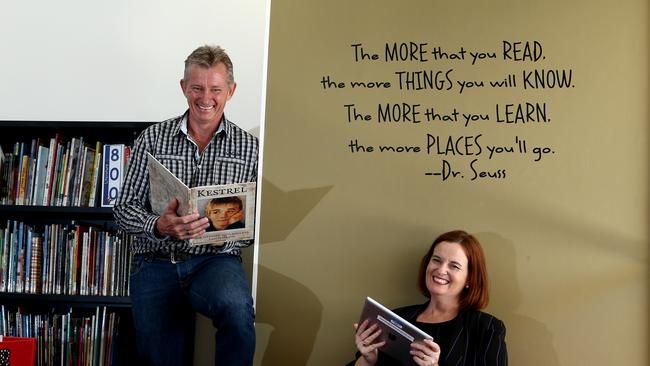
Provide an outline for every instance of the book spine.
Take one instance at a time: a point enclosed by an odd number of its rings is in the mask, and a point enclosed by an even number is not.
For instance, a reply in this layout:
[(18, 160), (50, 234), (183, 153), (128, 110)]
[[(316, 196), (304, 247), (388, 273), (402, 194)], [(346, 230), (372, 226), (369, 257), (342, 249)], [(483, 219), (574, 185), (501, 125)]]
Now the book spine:
[(41, 294), (42, 292), (42, 242), (43, 238), (39, 235), (34, 235), (32, 238), (32, 248), (30, 276), (30, 293)]
[(28, 174), (29, 164), (29, 156), (24, 154), (21, 158), (20, 169), (20, 182), (19, 186), (18, 193), (17, 205), (25, 205), (25, 200), (27, 185)]
[(17, 229), (18, 221), (11, 221), (12, 230), (10, 234), (10, 239), (9, 243), (10, 247), (9, 261), (8, 284), (8, 292), (15, 292), (16, 272), (18, 252), (17, 239)]
[(64, 176), (64, 180), (62, 200), (62, 206), (69, 206), (70, 192), (74, 186), (74, 176), (77, 163), (79, 143), (79, 139), (75, 138), (72, 138), (69, 151), (67, 162), (66, 172)]
[(35, 177), (34, 184), (34, 188), (32, 198), (32, 205), (43, 205), (44, 188), (45, 184), (46, 172), (47, 168), (49, 152), (49, 148), (41, 145), (38, 150)]
[(7, 278), (7, 266), (8, 262), (7, 258), (8, 248), (8, 243), (9, 225), (7, 222), (7, 226), (1, 230), (2, 249), (0, 253), (1, 257), (0, 258), (0, 292), (6, 292)]
[(74, 189), (70, 191), (72, 192), (70, 200), (72, 205), (76, 206), (80, 206), (80, 196), (85, 168), (86, 160), (86, 156), (88, 152), (88, 147), (81, 140), (81, 143), (77, 160), (77, 168), (74, 177)]
[(2, 265), (2, 273), (1, 288), (2, 292), (8, 292), (8, 284), (9, 272), (10, 274), (9, 268), (11, 249), (11, 221), (7, 220), (3, 235)]
[(20, 196), (20, 190), (22, 181), (23, 161), (23, 152), (25, 147), (22, 141), (19, 145), (19, 153), (16, 154), (18, 159), (17, 172), (15, 187), (15, 194), (14, 201), (16, 205), (22, 205), (22, 200)]
[(11, 169), (8, 186), (9, 191), (7, 197), (7, 204), (12, 205), (16, 204), (17, 193), (19, 173), (19, 164), (20, 158), (19, 154), (20, 148), (20, 143), (16, 142), (14, 145), (14, 151), (11, 157), (12, 160)]
[(58, 163), (59, 141), (60, 138), (58, 134), (54, 134), (56, 136), (50, 139), (50, 147), (48, 163), (48, 170), (46, 178), (45, 186), (45, 190), (43, 198), (44, 205), (50, 206), (51, 202), (51, 196), (55, 182), (56, 167)]
[(44, 230), (41, 248), (42, 258), (42, 270), (41, 289), (41, 293), (47, 293), (47, 285), (49, 278), (49, 247), (50, 239), (51, 225), (45, 225)]
[(90, 185), (91, 189), (89, 195), (89, 200), (88, 207), (96, 207), (98, 202), (97, 197), (97, 192), (102, 190), (97, 190), (100, 180), (100, 169), (102, 158), (102, 144), (98, 141), (96, 144), (93, 172)]
[(104, 248), (103, 250), (104, 254), (103, 261), (102, 290), (102, 295), (107, 296), (109, 292), (109, 280), (108, 282), (109, 270), (110, 246), (110, 242), (105, 234), (101, 236), (101, 241)]
[(84, 162), (81, 181), (81, 186), (78, 192), (79, 194), (77, 200), (78, 206), (83, 207), (88, 207), (90, 196), (91, 182), (94, 168), (95, 150), (91, 148), (86, 147)]
[(60, 161), (60, 168), (57, 173), (57, 180), (56, 195), (55, 206), (62, 206), (63, 198), (63, 194), (64, 190), (68, 164), (70, 147), (70, 142), (68, 142), (63, 150), (63, 154)]
[(31, 266), (32, 244), (33, 232), (31, 227), (25, 225), (25, 251), (24, 255), (25, 257), (24, 266), (25, 264), (24, 273), (24, 288), (22, 292), (29, 293), (31, 288)]
[(27, 205), (31, 205), (32, 203), (31, 196), (32, 198), (35, 173), (36, 166), (37, 160), (37, 147), (40, 141), (36, 139), (32, 139), (30, 152), (29, 159), (25, 193), (24, 204)]

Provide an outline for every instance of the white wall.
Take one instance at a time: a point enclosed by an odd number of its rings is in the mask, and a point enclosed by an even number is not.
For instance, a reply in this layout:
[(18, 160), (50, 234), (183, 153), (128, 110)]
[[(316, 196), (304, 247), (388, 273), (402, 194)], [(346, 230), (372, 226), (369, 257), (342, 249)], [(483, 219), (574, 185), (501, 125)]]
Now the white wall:
[(73, 0), (47, 1), (3, 1), (0, 23), (0, 120), (151, 121), (157, 121), (181, 114), (187, 108), (179, 86), (185, 57), (196, 47), (203, 44), (220, 44), (227, 50), (233, 60), (238, 90), (226, 111), (228, 117), (247, 130), (260, 126), (265, 20), (265, 0), (217, 1), (131, 1), (119, 0), (108, 2)]

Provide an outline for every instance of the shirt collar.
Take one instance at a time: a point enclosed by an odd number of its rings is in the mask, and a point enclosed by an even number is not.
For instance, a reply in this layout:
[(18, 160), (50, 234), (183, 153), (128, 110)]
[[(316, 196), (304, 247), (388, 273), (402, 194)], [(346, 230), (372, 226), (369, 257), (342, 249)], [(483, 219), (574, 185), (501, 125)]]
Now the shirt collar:
[[(230, 127), (230, 122), (226, 118), (224, 114), (215, 133), (213, 137), (223, 132), (226, 136), (229, 135)], [(188, 132), (187, 123), (189, 114), (187, 110), (182, 116), (179, 124), (177, 133), (181, 131), (184, 135), (189, 136)]]

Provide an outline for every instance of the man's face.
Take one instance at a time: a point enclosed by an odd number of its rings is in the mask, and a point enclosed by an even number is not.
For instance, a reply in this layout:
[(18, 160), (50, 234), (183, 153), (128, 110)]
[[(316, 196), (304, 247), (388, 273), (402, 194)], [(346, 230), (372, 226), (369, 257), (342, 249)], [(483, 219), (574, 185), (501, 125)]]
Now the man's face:
[(190, 122), (205, 125), (217, 123), (221, 120), (225, 106), (234, 93), (237, 84), (228, 85), (228, 73), (225, 65), (220, 63), (215, 66), (209, 68), (205, 68), (197, 65), (191, 65), (188, 71), (187, 80), (181, 80), (181, 87), (188, 103), (189, 109), (189, 116)]
[(206, 215), (212, 224), (215, 229), (219, 230), (223, 230), (228, 227), (232, 223), (231, 219), (234, 215), (240, 211), (239, 205), (235, 203), (219, 203), (217, 204), (211, 204), (206, 207)]

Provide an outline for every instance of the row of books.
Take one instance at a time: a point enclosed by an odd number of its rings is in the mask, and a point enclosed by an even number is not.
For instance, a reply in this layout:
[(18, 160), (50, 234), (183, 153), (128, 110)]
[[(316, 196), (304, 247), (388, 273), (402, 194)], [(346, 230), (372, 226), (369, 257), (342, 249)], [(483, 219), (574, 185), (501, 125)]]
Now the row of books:
[(57, 134), (48, 141), (36, 137), (29, 142), (16, 142), (11, 151), (5, 153), (0, 146), (0, 204), (12, 205), (59, 206), (98, 207), (103, 206), (112, 206), (121, 185), (123, 173), (130, 154), (130, 147), (123, 144), (104, 144), (98, 141), (90, 146), (82, 136), (64, 141), (61, 134)]
[(77, 295), (110, 296), (129, 296), (129, 280), (130, 256), (128, 250), (132, 237), (122, 232), (104, 231), (91, 226), (67, 224), (31, 225), (16, 221), (8, 220), (4, 227), (0, 227), (0, 292)]
[(3, 304), (1, 310), (1, 331), (3, 336), (25, 337), (36, 338), (37, 349), (34, 365), (40, 366), (49, 365), (77, 365), (100, 366), (115, 364), (118, 332), (119, 326), (119, 316), (115, 313), (107, 311), (106, 307), (97, 307), (94, 315), (83, 316), (70, 312), (66, 314), (34, 314), (22, 313), (19, 308), (17, 312), (8, 311)]

